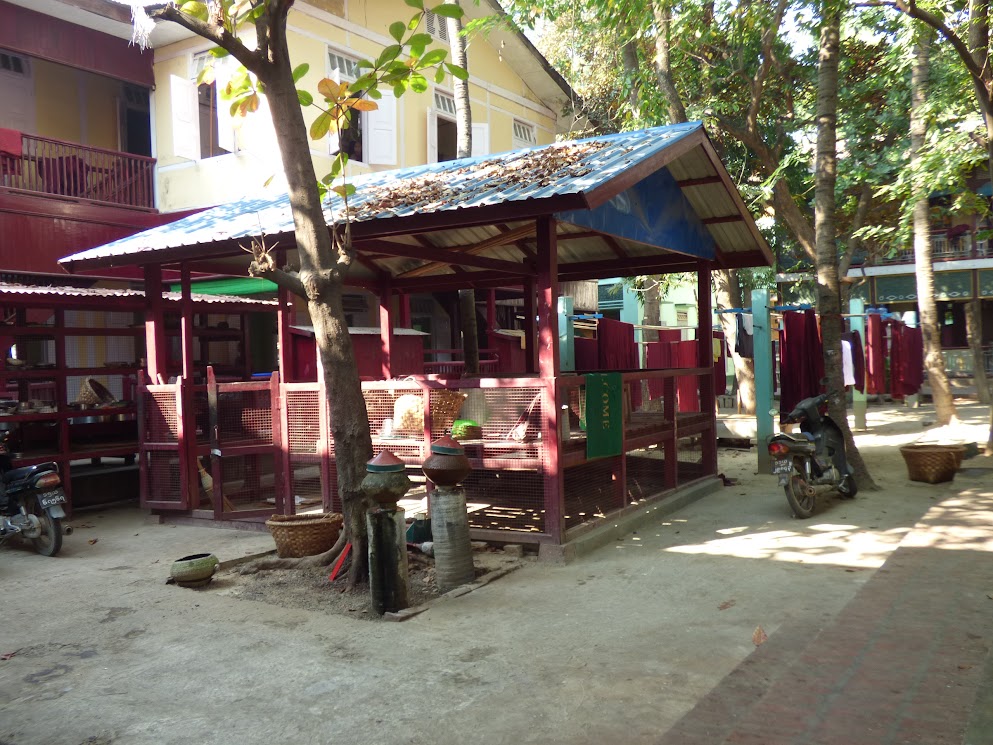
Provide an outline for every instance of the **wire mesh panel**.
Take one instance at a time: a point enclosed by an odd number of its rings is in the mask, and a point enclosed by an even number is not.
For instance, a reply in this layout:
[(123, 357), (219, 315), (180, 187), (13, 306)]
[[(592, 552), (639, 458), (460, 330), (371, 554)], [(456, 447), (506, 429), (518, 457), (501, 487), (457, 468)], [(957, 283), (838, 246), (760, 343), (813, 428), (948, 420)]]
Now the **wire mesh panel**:
[(173, 443), (178, 442), (178, 432), (179, 428), (176, 393), (173, 388), (162, 390), (146, 390), (145, 409), (144, 435), (143, 440), (152, 443)]
[(272, 508), (276, 505), (276, 491), (274, 461), (274, 455), (269, 453), (226, 456), (221, 459), (221, 492), (224, 499), (224, 512), (251, 511)]
[(576, 525), (602, 518), (623, 507), (625, 503), (620, 485), (615, 478), (615, 470), (619, 461), (615, 459), (605, 459), (580, 465), (566, 470), (564, 482), (564, 521), (567, 529)]
[(316, 390), (308, 391), (284, 391), (283, 398), (286, 414), (288, 437), (286, 445), (290, 453), (313, 454), (318, 453), (318, 443), (321, 437), (319, 415), (320, 417), (320, 393)]
[(701, 437), (680, 438), (677, 443), (678, 464), (677, 469), (677, 485), (681, 486), (704, 476), (706, 471), (703, 461)]
[[(480, 425), (479, 438), (468, 437), (462, 440), (469, 458), (493, 458), (515, 460), (536, 460), (541, 458), (541, 441), (542, 412), (541, 387), (512, 387), (508, 388), (476, 388), (466, 389), (467, 397), (459, 409), (457, 418)], [(433, 424), (432, 437), (440, 437), (445, 431), (433, 431), (437, 425)]]
[(220, 445), (259, 445), (272, 444), (272, 432), (273, 422), (270, 390), (232, 390), (232, 386), (219, 386), (217, 407), (218, 435)]
[(542, 471), (483, 470), (472, 471), (463, 483), (469, 512), (469, 527), (477, 529), (545, 533), (544, 487)]
[(181, 504), (182, 500), (182, 492), (181, 487), (182, 471), (180, 457), (178, 451), (153, 451), (142, 451), (141, 457), (145, 460), (148, 475), (146, 485), (145, 501)]
[(289, 461), (289, 477), (291, 493), (295, 507), (298, 512), (302, 509), (311, 509), (322, 504), (324, 492), (320, 461), (315, 457), (307, 457), (299, 456), (295, 457), (291, 454)]
[(628, 452), (626, 463), (626, 491), (628, 502), (636, 503), (647, 499), (666, 491), (663, 449), (655, 447), (650, 447)]

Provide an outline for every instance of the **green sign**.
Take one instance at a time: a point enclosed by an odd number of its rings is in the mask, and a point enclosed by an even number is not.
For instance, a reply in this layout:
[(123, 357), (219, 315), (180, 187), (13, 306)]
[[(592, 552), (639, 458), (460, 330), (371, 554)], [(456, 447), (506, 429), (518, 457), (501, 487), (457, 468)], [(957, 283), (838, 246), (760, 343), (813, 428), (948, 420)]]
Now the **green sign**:
[[(912, 274), (902, 275), (881, 276), (876, 278), (876, 302), (881, 303), (909, 301), (916, 301), (917, 295), (916, 276)], [(959, 300), (972, 298), (972, 290), (971, 271), (953, 271), (951, 272), (934, 272), (935, 298), (939, 300)]]
[(620, 455), (623, 451), (622, 379), (620, 373), (604, 373), (586, 375), (585, 401), (586, 405), (587, 459)]
[(979, 296), (985, 298), (993, 298), (993, 269), (984, 269), (978, 271), (979, 289)]

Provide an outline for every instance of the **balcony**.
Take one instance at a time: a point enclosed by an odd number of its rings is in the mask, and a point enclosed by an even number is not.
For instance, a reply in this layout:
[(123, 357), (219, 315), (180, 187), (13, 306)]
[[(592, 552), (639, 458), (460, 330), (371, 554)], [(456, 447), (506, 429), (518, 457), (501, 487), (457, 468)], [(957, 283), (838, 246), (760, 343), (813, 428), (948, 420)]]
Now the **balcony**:
[[(993, 258), (993, 249), (986, 238), (977, 238), (975, 233), (964, 233), (949, 239), (946, 230), (932, 235), (932, 261), (942, 261)], [(914, 253), (913, 248), (901, 250), (892, 255), (883, 258), (882, 263), (887, 264), (899, 264), (914, 263)]]
[(101, 204), (140, 209), (155, 209), (153, 183), (155, 159), (26, 134), (12, 130), (0, 129), (0, 187), (19, 190), (25, 192), (71, 198)]

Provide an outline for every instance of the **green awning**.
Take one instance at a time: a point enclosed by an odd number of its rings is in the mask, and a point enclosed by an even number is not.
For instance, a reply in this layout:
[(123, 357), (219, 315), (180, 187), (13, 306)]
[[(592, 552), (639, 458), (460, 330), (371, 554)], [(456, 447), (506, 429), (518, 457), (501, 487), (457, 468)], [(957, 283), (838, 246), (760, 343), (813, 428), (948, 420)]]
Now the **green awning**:
[[(234, 277), (230, 278), (193, 281), (191, 285), (192, 292), (200, 294), (242, 296), (250, 296), (264, 294), (275, 294), (278, 289), (277, 285), (269, 280), (261, 278), (243, 277)], [(170, 286), (170, 290), (174, 292), (181, 292), (181, 285), (177, 283)]]

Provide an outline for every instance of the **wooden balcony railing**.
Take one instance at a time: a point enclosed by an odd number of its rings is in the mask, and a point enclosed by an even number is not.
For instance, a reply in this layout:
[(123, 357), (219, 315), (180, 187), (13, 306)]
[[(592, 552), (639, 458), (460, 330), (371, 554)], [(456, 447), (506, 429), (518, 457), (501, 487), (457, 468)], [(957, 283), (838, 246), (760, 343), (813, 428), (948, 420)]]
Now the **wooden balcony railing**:
[(155, 159), (6, 130), (0, 129), (0, 186), (33, 192), (81, 199), (127, 207), (149, 209), (154, 208), (153, 176)]
[[(932, 234), (932, 261), (943, 261), (971, 259), (993, 258), (993, 249), (986, 238), (980, 238), (977, 233), (964, 233), (951, 239), (943, 232), (936, 234)], [(912, 248), (898, 250), (892, 255), (884, 258), (882, 263), (891, 264), (914, 263), (914, 252)]]

